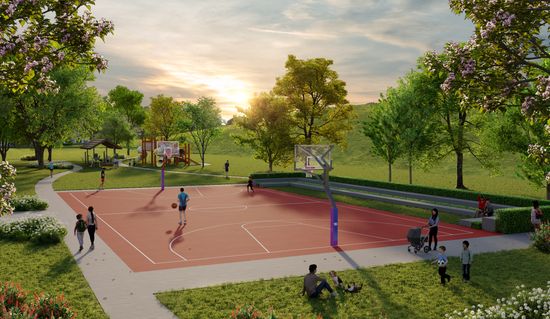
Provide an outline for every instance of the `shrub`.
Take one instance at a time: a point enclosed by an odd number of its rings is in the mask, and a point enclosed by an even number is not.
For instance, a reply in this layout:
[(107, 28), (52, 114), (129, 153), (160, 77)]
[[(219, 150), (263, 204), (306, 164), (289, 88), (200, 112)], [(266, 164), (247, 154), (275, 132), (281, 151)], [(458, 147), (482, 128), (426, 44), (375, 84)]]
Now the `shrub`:
[(42, 200), (35, 196), (26, 195), (24, 196), (18, 196), (11, 199), (10, 203), (14, 207), (14, 211), (33, 211), (44, 210), (48, 208), (48, 203)]
[(20, 160), (25, 161), (33, 161), (37, 160), (36, 157), (37, 156), (31, 155), (26, 155), (22, 157), (21, 156)]
[(28, 293), (19, 286), (13, 283), (6, 283), (0, 282), (0, 318), (13, 319), (71, 319), (76, 317), (76, 314), (68, 305), (63, 296), (53, 296), (42, 294), (34, 294), (34, 300), (30, 300)]
[(544, 223), (542, 224), (541, 225), (540, 230), (536, 231), (532, 236), (533, 246), (542, 252), (546, 253), (550, 253), (550, 224), (548, 223)]
[[(54, 169), (73, 169), (74, 166), (72, 164), (62, 163), (54, 163), (53, 165)], [(39, 167), (38, 163), (33, 163), (28, 165), (25, 167), (32, 168), (39, 168)], [(46, 163), (44, 168), (48, 168)]]
[(252, 305), (248, 306), (237, 306), (235, 310), (234, 310), (229, 318), (232, 319), (276, 319), (275, 315), (274, 314), (273, 309), (269, 309), (269, 313), (265, 316), (258, 310)]
[(525, 286), (515, 288), (519, 290), (516, 295), (509, 298), (497, 299), (497, 304), (486, 308), (482, 305), (472, 306), (472, 308), (467, 308), (462, 311), (455, 311), (451, 314), (446, 314), (444, 318), (451, 319), (480, 319), (521, 318), (528, 318), (533, 319), (550, 317), (550, 280), (547, 284), (547, 289), (538, 288), (534, 288), (529, 291), (525, 289)]
[(5, 239), (19, 241), (31, 241), (40, 244), (59, 243), (67, 233), (66, 228), (55, 218), (48, 216), (39, 216), (37, 217), (33, 217), (25, 218), (8, 222), (4, 222), (0, 223), (0, 239)]
[(255, 179), (280, 178), (305, 178), (305, 173), (301, 172), (283, 172), (281, 173), (275, 172), (271, 173), (257, 173), (251, 174), (252, 178)]
[[(500, 209), (496, 210), (496, 223), (497, 231), (504, 233), (513, 233), (528, 232), (533, 230), (533, 227), (531, 223), (531, 207), (523, 207), (521, 208), (514, 208)], [(547, 221), (550, 214), (550, 206), (542, 206), (540, 207), (544, 214), (543, 221)]]
[[(344, 177), (330, 176), (330, 181), (363, 186), (368, 186), (395, 190), (425, 194), (430, 195), (449, 197), (475, 201), (479, 193), (467, 190), (449, 189), (438, 188), (425, 186), (393, 183)], [(504, 205), (523, 207), (531, 206), (533, 199), (520, 197), (501, 195), (483, 193), (485, 197), (491, 199), (492, 202)], [(541, 205), (550, 205), (550, 201), (546, 200), (539, 200)]]
[(482, 222), (476, 221), (475, 221), (471, 223), (470, 227), (474, 229), (478, 229), (481, 230), (482, 228)]

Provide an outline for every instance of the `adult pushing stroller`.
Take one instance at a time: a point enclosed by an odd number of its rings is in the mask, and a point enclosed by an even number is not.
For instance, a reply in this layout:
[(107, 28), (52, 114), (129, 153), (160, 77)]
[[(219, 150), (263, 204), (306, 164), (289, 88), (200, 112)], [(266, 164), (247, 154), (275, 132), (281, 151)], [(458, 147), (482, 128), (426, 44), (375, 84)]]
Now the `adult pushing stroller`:
[(414, 249), (414, 253), (416, 254), (417, 252), (422, 250), (426, 253), (430, 252), (430, 247), (426, 245), (425, 244), (427, 240), (427, 235), (423, 236), (422, 233), (422, 229), (421, 227), (418, 227), (409, 229), (407, 234), (407, 238), (409, 242), (408, 251), (411, 252), (411, 248)]

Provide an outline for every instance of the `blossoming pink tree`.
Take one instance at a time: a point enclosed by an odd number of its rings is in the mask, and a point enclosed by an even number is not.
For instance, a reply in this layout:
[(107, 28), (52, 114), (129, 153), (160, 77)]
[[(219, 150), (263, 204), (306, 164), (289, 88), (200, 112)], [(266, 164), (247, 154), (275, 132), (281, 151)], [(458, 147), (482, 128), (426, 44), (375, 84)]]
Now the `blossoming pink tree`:
[(16, 172), (15, 168), (7, 162), (3, 161), (0, 164), (0, 216), (14, 213), (13, 212), (13, 208), (10, 203), (10, 200), (16, 191), (14, 183)]
[(31, 88), (46, 89), (55, 88), (55, 83), (49, 78), (48, 73), (55, 67), (61, 64), (81, 64), (89, 65), (91, 69), (103, 70), (107, 69), (107, 61), (93, 50), (95, 42), (98, 38), (103, 40), (105, 36), (113, 31), (113, 23), (107, 20), (94, 18), (90, 10), (94, 0), (5, 0), (0, 2), (0, 84), (16, 93), (21, 93)]
[[(444, 50), (445, 59), (439, 59), (436, 53), (428, 53), (425, 60), (427, 68), (434, 72), (445, 73), (445, 79), (441, 87), (446, 92), (455, 92), (460, 99), (463, 107), (477, 107), (483, 110), (491, 111), (512, 107), (520, 107), (527, 120), (550, 125), (550, 43), (548, 39), (550, 24), (550, 0), (489, 0), (485, 1), (473, 0), (449, 0), (450, 6), (456, 14), (462, 14), (474, 24), (475, 30), (468, 42), (463, 44), (448, 43)], [(550, 197), (550, 174), (546, 173), (550, 171), (550, 126), (548, 126), (547, 140), (542, 143), (530, 145), (527, 167), (532, 168), (527, 175), (532, 182), (547, 184)]]

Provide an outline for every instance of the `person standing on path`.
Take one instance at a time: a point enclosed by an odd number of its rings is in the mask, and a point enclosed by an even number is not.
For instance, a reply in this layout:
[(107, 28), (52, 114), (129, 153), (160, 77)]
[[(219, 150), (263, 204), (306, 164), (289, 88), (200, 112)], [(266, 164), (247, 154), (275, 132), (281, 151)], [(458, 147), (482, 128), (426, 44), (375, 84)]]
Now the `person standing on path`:
[(469, 282), (470, 278), (470, 267), (473, 260), (473, 255), (469, 249), (469, 243), (466, 239), (462, 244), (463, 244), (463, 250), (461, 253), (460, 259), (462, 263), (462, 271), (463, 281), (465, 282)]
[(87, 228), (87, 224), (86, 223), (82, 218), (82, 214), (77, 214), (76, 219), (77, 217), (77, 221), (75, 225), (74, 232), (74, 233), (77, 237), (79, 244), (79, 251), (80, 253), (83, 249), (84, 234)]
[(438, 210), (437, 208), (433, 208), (431, 214), (432, 214), (428, 221), (427, 227), (429, 228), (429, 241), (428, 248), (431, 249), (432, 238), (434, 241), (434, 246), (433, 250), (436, 250), (438, 241), (437, 237), (439, 221)]
[(229, 174), (228, 176), (229, 170), (229, 162), (227, 159), (224, 165), (225, 173), (227, 179), (229, 178)]
[[(189, 195), (188, 194), (184, 192), (184, 187), (180, 188), (180, 193), (178, 194), (179, 208), (180, 218), (179, 225), (186, 225), (186, 215), (187, 203), (190, 199)], [(182, 216), (183, 218), (183, 223), (182, 220)]]
[(50, 178), (53, 178), (53, 175), (54, 165), (52, 161), (50, 161), (48, 165), (48, 169), (50, 170)]
[(96, 215), (95, 215), (93, 206), (89, 206), (88, 208), (87, 219), (87, 227), (91, 244), (90, 249), (94, 249), (95, 248), (94, 244), (95, 240), (95, 233), (98, 229)]
[(100, 184), (99, 189), (104, 189), (105, 175), (105, 169), (103, 166), (100, 173)]
[(531, 223), (532, 223), (535, 230), (535, 232), (539, 230), (542, 222), (542, 218), (543, 214), (541, 208), (540, 210), (539, 202), (536, 200), (533, 201), (533, 206), (531, 212)]

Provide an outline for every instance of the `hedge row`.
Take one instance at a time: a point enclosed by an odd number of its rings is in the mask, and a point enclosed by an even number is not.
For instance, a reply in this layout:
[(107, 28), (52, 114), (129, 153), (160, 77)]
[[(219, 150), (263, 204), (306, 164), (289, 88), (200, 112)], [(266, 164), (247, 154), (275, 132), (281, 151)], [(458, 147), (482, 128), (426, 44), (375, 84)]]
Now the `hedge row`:
[(44, 244), (57, 243), (61, 241), (67, 233), (66, 227), (53, 217), (47, 216), (41, 216), (37, 217), (32, 217), (6, 222), (0, 222), (0, 239), (3, 239), (17, 241), (29, 241), (40, 244)]
[(304, 172), (284, 172), (280, 173), (275, 172), (271, 173), (257, 173), (251, 174), (252, 178), (255, 179), (259, 179), (278, 178), (305, 178), (306, 176)]
[[(519, 208), (514, 208), (500, 209), (496, 210), (496, 223), (497, 231), (503, 233), (516, 233), (529, 232), (533, 230), (533, 226), (531, 222), (531, 207), (521, 207)], [(542, 222), (548, 222), (550, 215), (550, 206), (542, 206), (540, 207), (543, 212), (543, 217)]]
[[(395, 190), (400, 191), (411, 192), (430, 195), (449, 197), (468, 200), (477, 200), (478, 192), (471, 191), (467, 190), (449, 189), (438, 188), (425, 186), (406, 184), (391, 183), (387, 182), (369, 180), (334, 176), (330, 176), (330, 181), (335, 182), (364, 186), (368, 186)], [(482, 193), (485, 197), (490, 199), (493, 203), (521, 207), (527, 207), (532, 205), (533, 199), (511, 196)], [(550, 205), (550, 200), (539, 200), (541, 205)]]

